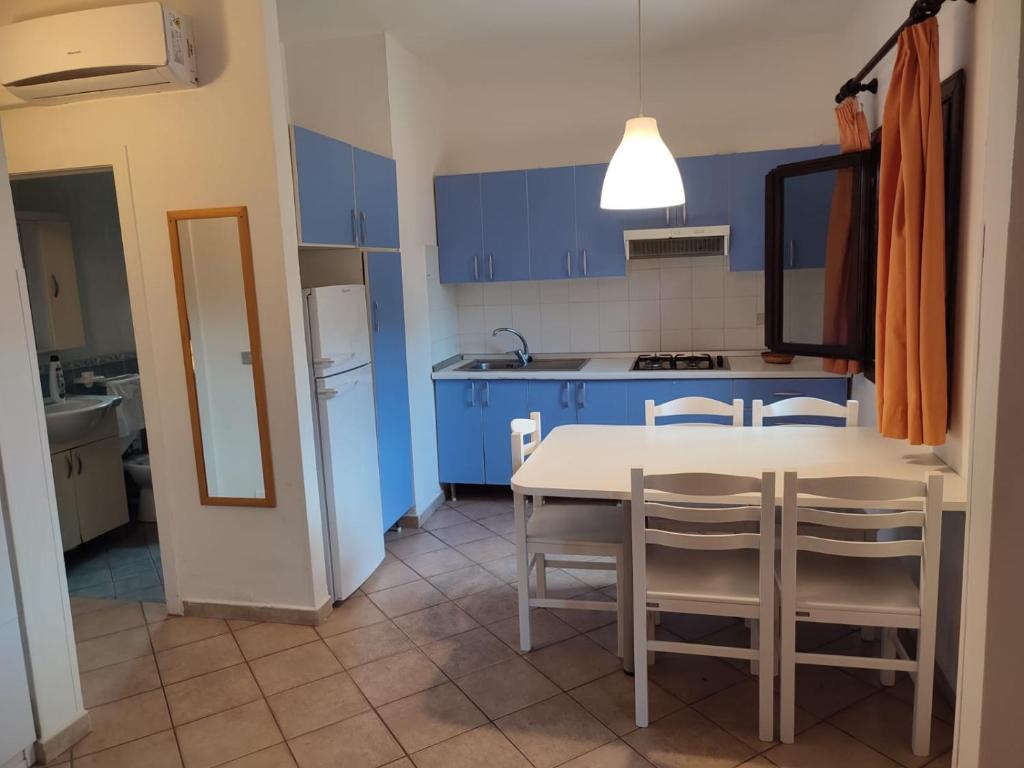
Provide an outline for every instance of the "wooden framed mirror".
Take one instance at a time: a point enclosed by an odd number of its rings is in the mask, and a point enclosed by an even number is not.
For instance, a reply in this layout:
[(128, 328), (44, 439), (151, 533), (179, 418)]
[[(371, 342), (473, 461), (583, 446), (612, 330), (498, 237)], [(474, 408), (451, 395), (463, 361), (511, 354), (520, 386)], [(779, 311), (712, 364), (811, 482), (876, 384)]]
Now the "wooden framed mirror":
[(250, 233), (246, 206), (174, 211), (167, 213), (184, 364), (200, 498), (202, 505), (266, 507), (276, 506)]

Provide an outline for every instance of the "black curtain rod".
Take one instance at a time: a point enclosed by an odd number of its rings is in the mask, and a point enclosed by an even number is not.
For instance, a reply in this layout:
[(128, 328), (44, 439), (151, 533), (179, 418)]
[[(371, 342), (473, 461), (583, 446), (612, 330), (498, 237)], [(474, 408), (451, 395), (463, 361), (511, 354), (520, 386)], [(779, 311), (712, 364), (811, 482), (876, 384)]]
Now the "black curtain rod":
[[(899, 27), (885, 42), (854, 77), (844, 83), (835, 97), (835, 103), (840, 103), (847, 98), (861, 92), (866, 91), (877, 94), (878, 86), (878, 79), (874, 78), (867, 82), (863, 82), (864, 78), (872, 71), (897, 43), (901, 32), (906, 28), (922, 22), (938, 14), (945, 0), (915, 0), (906, 20)], [(977, 0), (966, 0), (972, 4)]]

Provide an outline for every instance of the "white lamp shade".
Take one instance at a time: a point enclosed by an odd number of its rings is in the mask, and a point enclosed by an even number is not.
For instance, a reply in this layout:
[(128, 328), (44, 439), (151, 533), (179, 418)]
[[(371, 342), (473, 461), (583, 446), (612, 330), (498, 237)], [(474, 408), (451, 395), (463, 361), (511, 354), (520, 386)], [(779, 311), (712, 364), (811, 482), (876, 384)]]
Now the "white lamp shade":
[(623, 137), (611, 160), (603, 182), (600, 206), (604, 209), (644, 209), (670, 207), (683, 204), (685, 200), (684, 188), (679, 169), (674, 158), (659, 134), (656, 118), (648, 117), (636, 117), (626, 121)]

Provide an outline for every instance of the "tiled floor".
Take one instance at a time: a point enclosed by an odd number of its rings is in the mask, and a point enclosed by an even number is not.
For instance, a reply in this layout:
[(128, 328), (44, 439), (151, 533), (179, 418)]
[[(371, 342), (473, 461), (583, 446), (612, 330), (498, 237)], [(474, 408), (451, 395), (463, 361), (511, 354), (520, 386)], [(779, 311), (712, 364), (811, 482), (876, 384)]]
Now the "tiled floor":
[(69, 591), (72, 596), (160, 602), (164, 600), (161, 563), (156, 524), (133, 522), (107, 533), (68, 552), (65, 557)]
[[(517, 624), (510, 541), (511, 506), (505, 499), (457, 502), (436, 512), (424, 530), (388, 535), (388, 558), (359, 593), (341, 604), (320, 628), (166, 616), (162, 605), (75, 598), (73, 608), (85, 700), (92, 713), (94, 732), (62, 759), (75, 767), (298, 768), (458, 768), (478, 766), (489, 768), (642, 768), (814, 767), (883, 768), (948, 765), (952, 734), (949, 708), (937, 707), (931, 763), (910, 754), (910, 688), (906, 679), (893, 689), (881, 689), (872, 675), (817, 668), (802, 669), (798, 682), (799, 735), (794, 745), (764, 744), (755, 737), (755, 682), (741, 663), (662, 654), (652, 670), (650, 728), (637, 730), (633, 724), (632, 682), (614, 655), (613, 614), (537, 610), (534, 627), (535, 651), (516, 652)], [(711, 642), (737, 641), (746, 631), (737, 621), (665, 617), (661, 633)], [(561, 571), (548, 579), (551, 593), (608, 598), (609, 586), (598, 571)], [(845, 629), (820, 631), (801, 637), (803, 647), (860, 648), (859, 636)]]

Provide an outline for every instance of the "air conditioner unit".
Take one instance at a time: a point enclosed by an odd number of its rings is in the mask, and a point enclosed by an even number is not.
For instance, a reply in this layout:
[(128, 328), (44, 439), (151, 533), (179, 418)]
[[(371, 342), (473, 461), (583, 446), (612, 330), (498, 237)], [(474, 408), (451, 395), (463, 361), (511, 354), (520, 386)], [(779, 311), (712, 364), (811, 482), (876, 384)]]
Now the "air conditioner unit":
[(630, 230), (625, 230), (623, 234), (627, 259), (638, 259), (729, 255), (729, 238), (730, 228), (727, 224), (717, 226), (664, 228)]
[(35, 18), (0, 27), (0, 83), (19, 99), (36, 104), (50, 104), (82, 99), (193, 87), (198, 85), (190, 20), (154, 1)]

